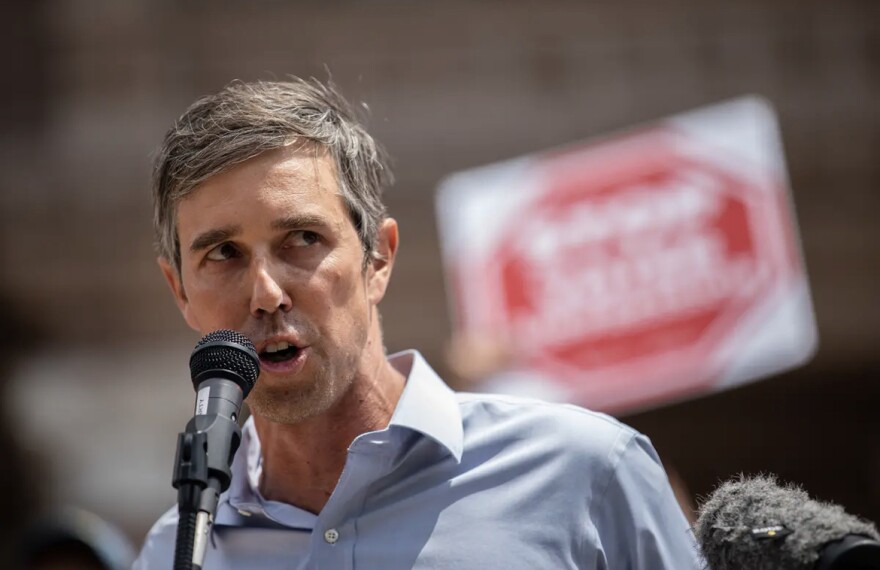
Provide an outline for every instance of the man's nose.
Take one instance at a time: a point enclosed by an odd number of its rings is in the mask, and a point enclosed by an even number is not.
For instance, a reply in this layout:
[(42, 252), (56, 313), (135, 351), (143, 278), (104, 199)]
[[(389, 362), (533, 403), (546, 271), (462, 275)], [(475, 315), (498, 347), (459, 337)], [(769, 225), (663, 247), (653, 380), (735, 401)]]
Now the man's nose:
[(255, 260), (252, 270), (253, 274), (253, 287), (250, 304), (250, 309), (253, 315), (258, 317), (264, 314), (272, 314), (279, 310), (287, 312), (292, 306), (292, 300), (270, 263), (264, 260)]

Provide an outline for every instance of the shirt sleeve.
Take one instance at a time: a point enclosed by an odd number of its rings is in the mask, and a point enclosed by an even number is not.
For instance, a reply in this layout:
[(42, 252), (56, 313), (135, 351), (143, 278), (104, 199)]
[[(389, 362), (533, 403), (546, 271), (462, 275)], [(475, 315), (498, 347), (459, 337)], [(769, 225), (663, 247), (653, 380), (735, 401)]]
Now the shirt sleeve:
[(595, 521), (607, 568), (617, 570), (702, 570), (706, 568), (692, 531), (677, 502), (659, 458), (647, 437), (634, 432), (624, 448), (599, 501)]

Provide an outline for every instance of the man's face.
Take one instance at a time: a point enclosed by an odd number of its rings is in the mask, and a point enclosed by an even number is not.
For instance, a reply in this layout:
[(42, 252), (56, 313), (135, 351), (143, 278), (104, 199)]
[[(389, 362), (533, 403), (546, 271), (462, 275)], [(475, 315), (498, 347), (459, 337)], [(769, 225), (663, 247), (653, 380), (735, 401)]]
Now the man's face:
[(382, 348), (375, 307), (385, 292), (397, 243), (396, 223), (388, 218), (381, 227), (377, 249), (385, 260), (371, 260), (364, 270), (364, 251), (339, 192), (335, 166), (328, 152), (300, 145), (268, 152), (206, 180), (177, 205), (177, 230), (181, 251), (180, 276), (163, 258), (159, 261), (187, 323), (202, 334), (223, 328), (240, 331), (252, 340), (261, 358), (261, 375), (248, 400), (253, 412), (274, 421), (292, 423), (324, 412), (337, 402), (358, 376), (368, 375), (369, 353)]

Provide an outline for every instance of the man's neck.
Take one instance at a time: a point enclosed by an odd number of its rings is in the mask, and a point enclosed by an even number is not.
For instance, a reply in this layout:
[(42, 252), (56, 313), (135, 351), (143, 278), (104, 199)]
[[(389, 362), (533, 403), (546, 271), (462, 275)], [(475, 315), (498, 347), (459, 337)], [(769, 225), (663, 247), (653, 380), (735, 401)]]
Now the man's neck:
[(404, 387), (405, 377), (383, 358), (376, 373), (362, 376), (353, 381), (350, 390), (329, 410), (323, 414), (295, 424), (279, 424), (255, 415), (254, 421), (260, 440), (263, 461), (260, 485), (261, 493), (265, 498), (291, 504), (316, 514), (320, 512), (329, 499), (342, 473), (350, 444), (359, 435), (387, 427)]

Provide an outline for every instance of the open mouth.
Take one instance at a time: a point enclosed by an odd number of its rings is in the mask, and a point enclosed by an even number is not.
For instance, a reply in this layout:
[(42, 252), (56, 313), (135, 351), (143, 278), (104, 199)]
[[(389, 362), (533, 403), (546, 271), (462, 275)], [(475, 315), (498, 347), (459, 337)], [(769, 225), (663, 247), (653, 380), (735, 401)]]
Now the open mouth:
[(301, 349), (286, 342), (280, 342), (280, 343), (268, 345), (259, 355), (262, 360), (275, 363), (287, 361), (293, 359), (300, 353)]

